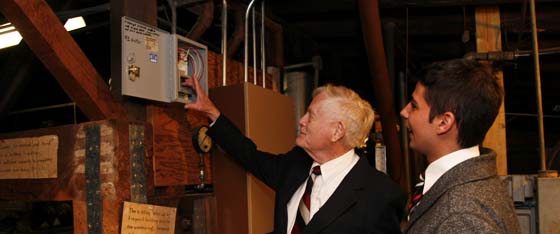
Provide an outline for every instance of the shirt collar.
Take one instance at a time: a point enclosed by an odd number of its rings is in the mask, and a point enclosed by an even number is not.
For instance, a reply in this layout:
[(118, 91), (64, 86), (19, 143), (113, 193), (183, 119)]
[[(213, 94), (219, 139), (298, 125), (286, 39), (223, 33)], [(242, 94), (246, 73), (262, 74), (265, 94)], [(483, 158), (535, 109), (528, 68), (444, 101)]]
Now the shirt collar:
[(439, 178), (449, 170), (460, 163), (469, 159), (480, 155), (479, 146), (478, 145), (456, 151), (455, 151), (440, 158), (429, 164), (425, 172), (425, 181), (423, 189), (423, 195), (436, 183)]
[(353, 148), (342, 155), (336, 158), (322, 164), (318, 163), (314, 161), (308, 173), (311, 174), (312, 168), (320, 164), (321, 172), (321, 176), (324, 181), (328, 181), (330, 177), (331, 178), (342, 172), (350, 166), (355, 160), (360, 159), (355, 153)]

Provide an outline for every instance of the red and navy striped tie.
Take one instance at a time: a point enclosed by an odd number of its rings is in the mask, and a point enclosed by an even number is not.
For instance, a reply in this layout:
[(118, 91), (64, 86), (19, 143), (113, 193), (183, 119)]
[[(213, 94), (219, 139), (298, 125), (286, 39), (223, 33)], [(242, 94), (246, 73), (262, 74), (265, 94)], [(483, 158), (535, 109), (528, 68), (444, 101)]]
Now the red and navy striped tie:
[(310, 219), (310, 197), (312, 190), (314, 182), (315, 177), (321, 174), (320, 166), (316, 166), (312, 168), (312, 172), (309, 177), (306, 185), (305, 192), (300, 202), (298, 212), (296, 215), (296, 221), (291, 232), (293, 234), (299, 234), (306, 226)]

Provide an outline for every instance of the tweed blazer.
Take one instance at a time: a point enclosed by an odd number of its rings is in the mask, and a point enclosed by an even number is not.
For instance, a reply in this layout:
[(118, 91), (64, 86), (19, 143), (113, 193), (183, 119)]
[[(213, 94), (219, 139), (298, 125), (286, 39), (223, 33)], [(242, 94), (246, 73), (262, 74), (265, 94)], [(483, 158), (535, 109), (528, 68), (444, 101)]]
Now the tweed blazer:
[[(301, 234), (310, 234), (319, 233), (323, 234), (358, 233), (400, 233), (400, 222), (403, 218), (406, 195), (390, 178), (369, 165), (366, 158), (361, 158), (349, 172), (332, 195), (312, 218)], [(276, 192), (274, 216), (274, 233), (281, 234), (287, 234), (287, 204), (297, 189), (307, 179), (313, 160), (301, 147), (295, 147), (287, 153), (277, 155), (259, 151), (254, 143), (243, 135), (225, 116), (221, 115), (207, 132), (215, 141), (223, 149), (256, 177), (272, 188)]]
[(491, 233), (516, 234), (521, 233), (511, 197), (507, 193), (504, 183), (497, 177), (496, 164), (496, 153), (488, 149), (481, 149), (482, 155), (467, 160), (457, 165), (445, 173), (422, 198), (412, 214), (404, 232), (409, 234), (424, 233)]

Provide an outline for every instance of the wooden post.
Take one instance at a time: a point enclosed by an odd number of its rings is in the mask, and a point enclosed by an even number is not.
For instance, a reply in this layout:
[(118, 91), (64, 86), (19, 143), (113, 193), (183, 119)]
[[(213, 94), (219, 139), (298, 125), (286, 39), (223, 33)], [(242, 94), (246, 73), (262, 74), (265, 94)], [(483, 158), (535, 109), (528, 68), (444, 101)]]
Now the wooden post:
[[(500, 14), (498, 6), (487, 6), (483, 7), (477, 7), (475, 11), (476, 34), (477, 52), (489, 52), (500, 51), (502, 50), (501, 39), (501, 33)], [(503, 101), (498, 114), (498, 115), (494, 123), (489, 130), (483, 143), (483, 146), (495, 150), (497, 154), (497, 158), (496, 162), (498, 175), (507, 175), (507, 154), (506, 135), (505, 112)], [(503, 87), (503, 71), (497, 71), (496, 76), (498, 77), (500, 85)]]

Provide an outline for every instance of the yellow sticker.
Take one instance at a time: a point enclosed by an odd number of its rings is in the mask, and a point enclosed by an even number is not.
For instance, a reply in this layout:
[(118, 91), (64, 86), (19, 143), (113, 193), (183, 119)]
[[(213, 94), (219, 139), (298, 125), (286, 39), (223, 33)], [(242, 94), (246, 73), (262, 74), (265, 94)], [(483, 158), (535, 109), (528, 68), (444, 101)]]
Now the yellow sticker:
[(145, 45), (147, 50), (157, 52), (158, 50), (158, 42), (156, 38), (154, 38), (146, 36), (145, 39)]

